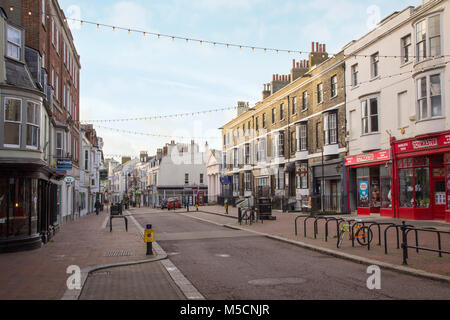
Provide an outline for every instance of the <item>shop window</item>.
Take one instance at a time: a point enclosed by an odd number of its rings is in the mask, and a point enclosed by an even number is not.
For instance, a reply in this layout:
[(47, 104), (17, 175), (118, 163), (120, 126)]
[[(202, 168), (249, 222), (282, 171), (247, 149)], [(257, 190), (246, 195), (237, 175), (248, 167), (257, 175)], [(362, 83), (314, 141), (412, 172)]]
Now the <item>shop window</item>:
[(413, 169), (402, 169), (400, 170), (399, 171), (399, 180), (400, 202), (400, 207), (407, 208), (412, 208), (413, 206)]
[(415, 200), (417, 208), (429, 208), (430, 204), (429, 175), (429, 168), (416, 168), (415, 171)]
[(450, 153), (447, 153), (445, 156), (446, 170), (446, 183), (445, 181), (446, 186), (446, 190), (447, 196), (446, 195), (447, 201), (447, 209), (450, 210)]
[(392, 201), (391, 180), (391, 169), (390, 165), (381, 165), (380, 168), (380, 176), (381, 198), (381, 207), (384, 208), (391, 208), (392, 206)]
[(381, 204), (380, 201), (380, 172), (379, 167), (370, 167), (370, 207), (373, 208), (379, 208)]
[(369, 206), (369, 196), (370, 192), (369, 185), (369, 167), (359, 167), (361, 168), (357, 168), (357, 176), (358, 198), (358, 207), (361, 208), (368, 208)]
[(409, 158), (398, 160), (399, 172), (400, 202), (400, 207), (409, 208), (430, 208), (430, 183), (429, 161), (428, 157), (418, 157), (416, 158)]

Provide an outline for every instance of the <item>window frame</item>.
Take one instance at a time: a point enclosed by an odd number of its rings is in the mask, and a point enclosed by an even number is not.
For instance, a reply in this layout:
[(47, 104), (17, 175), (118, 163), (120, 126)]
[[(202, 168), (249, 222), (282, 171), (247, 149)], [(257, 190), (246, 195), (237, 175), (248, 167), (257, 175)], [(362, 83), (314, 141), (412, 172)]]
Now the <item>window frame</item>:
[[(11, 97), (6, 97), (4, 98), (3, 111), (3, 116), (4, 124), (9, 123), (18, 124), (19, 126), (18, 130), (19, 132), (19, 143), (18, 145), (12, 144), (6, 144), (5, 141), (5, 135), (3, 134), (4, 138), (3, 139), (3, 147), (8, 148), (21, 148), (22, 136), (22, 129), (23, 125), (22, 124), (23, 116), (22, 99)], [(20, 113), (20, 120), (6, 120), (6, 105), (8, 100), (12, 100), (19, 101), (20, 103), (19, 111)], [(3, 129), (5, 133), (5, 126), (3, 126)]]
[(330, 82), (330, 94), (331, 98), (334, 98), (338, 96), (338, 86), (337, 75), (335, 75), (331, 77)]
[(297, 97), (293, 97), (292, 100), (292, 115), (296, 115), (297, 113)]
[[(41, 106), (40, 104), (30, 100), (27, 100), (27, 104), (26, 123), (25, 121), (26, 127), (26, 134), (25, 145), (27, 149), (29, 149), (38, 150), (40, 146), (40, 118)], [(27, 141), (28, 137), (28, 126), (33, 126), (36, 131), (36, 145), (28, 145)], [(33, 113), (36, 123), (29, 122), (28, 115), (28, 108), (30, 103), (34, 105), (33, 112)]]
[(379, 52), (376, 52), (370, 56), (371, 75), (371, 77), (372, 79), (377, 77), (380, 75), (379, 64)]
[[(324, 128), (324, 145), (333, 145), (338, 143), (338, 129), (337, 131), (338, 123), (338, 115), (336, 111), (330, 111), (332, 112), (328, 112), (324, 113), (323, 124), (324, 122), (323, 130)], [(334, 140), (331, 139), (332, 135), (334, 138)], [(334, 135), (331, 134), (334, 132)]]
[[(415, 46), (416, 62), (420, 62), (432, 57), (431, 50), (432, 50), (431, 43), (431, 39), (439, 37), (440, 38), (439, 45), (439, 52), (438, 57), (442, 56), (443, 47), (442, 36), (443, 25), (442, 22), (442, 13), (436, 13), (428, 16), (415, 23), (414, 28), (415, 36), (414, 40), (415, 42)], [(439, 35), (431, 37), (430, 28), (430, 20), (435, 17), (439, 17)], [(419, 41), (418, 36), (418, 31), (417, 27), (423, 23), (425, 23), (425, 37)], [(419, 47), (421, 44), (424, 54), (422, 57), (419, 53)]]
[[(379, 109), (380, 111), (379, 95), (374, 95), (376, 96), (368, 96), (361, 100), (360, 99), (361, 107), (361, 134), (362, 136), (366, 135), (375, 134), (380, 132)], [(377, 101), (377, 111), (376, 115), (371, 113), (370, 103), (373, 99)], [(371, 121), (374, 116), (378, 117), (377, 118), (377, 122), (378, 130), (373, 132), (372, 127), (372, 121)], [(364, 102), (367, 108), (367, 114), (365, 115), (364, 116), (363, 109), (363, 104)], [(364, 132), (364, 119), (367, 119), (367, 132)]]
[[(400, 39), (401, 51), (401, 64), (403, 65), (411, 61), (409, 57), (410, 57), (410, 53), (412, 45), (412, 36), (410, 32), (408, 35), (406, 35)], [(408, 39), (409, 37), (409, 44), (404, 44), (406, 43), (405, 40)]]
[(304, 91), (302, 94), (302, 111), (304, 111), (308, 109), (308, 91)]
[[(433, 119), (440, 118), (444, 116), (445, 107), (443, 90), (443, 86), (445, 83), (443, 80), (443, 70), (436, 72), (431, 71), (426, 73), (422, 75), (416, 79), (416, 103), (417, 121), (421, 121)], [(440, 85), (440, 115), (432, 116), (432, 105), (431, 84), (431, 77), (439, 75)], [(425, 78), (426, 84), (426, 97), (419, 97), (419, 82)], [(425, 100), (427, 109), (427, 117), (422, 117), (420, 101), (422, 101)], [(433, 96), (436, 97), (437, 95)]]
[[(7, 57), (17, 61), (22, 61), (23, 51), (23, 30), (20, 29), (10, 24), (6, 24), (6, 48), (5, 54)], [(18, 31), (20, 37), (19, 42), (20, 43), (16, 43), (13, 41), (8, 37), (9, 32), (9, 28), (15, 31)], [(18, 48), (19, 54), (18, 52), (18, 57), (9, 55), (9, 49), (8, 49), (10, 45), (15, 47)]]
[(351, 66), (351, 81), (352, 87), (357, 87), (358, 85), (359, 67), (358, 63), (357, 63)]
[(280, 122), (285, 120), (284, 103), (281, 103), (280, 106)]
[(323, 83), (318, 83), (316, 89), (317, 87), (317, 104), (322, 104), (324, 102), (323, 95)]

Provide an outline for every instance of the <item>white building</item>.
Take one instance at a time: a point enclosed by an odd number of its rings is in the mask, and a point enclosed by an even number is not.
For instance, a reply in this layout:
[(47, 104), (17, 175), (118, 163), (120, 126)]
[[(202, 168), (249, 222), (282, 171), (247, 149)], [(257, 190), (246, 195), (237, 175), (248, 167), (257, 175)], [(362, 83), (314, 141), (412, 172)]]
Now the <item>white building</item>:
[(220, 179), (223, 173), (222, 166), (222, 152), (218, 150), (209, 150), (208, 152), (206, 166), (208, 181), (208, 201), (209, 203), (213, 202), (217, 202), (219, 197), (221, 194), (221, 186)]
[(448, 62), (450, 55), (450, 9), (448, 0), (431, 0), (418, 7), (408, 7), (387, 17), (372, 31), (347, 45), (344, 50), (346, 57), (346, 108), (349, 154), (346, 160), (349, 176), (349, 200), (351, 210), (363, 214), (374, 214), (415, 219), (444, 219), (446, 209), (450, 220), (450, 199), (445, 203), (444, 163), (448, 158), (450, 135), (450, 102), (450, 78)]

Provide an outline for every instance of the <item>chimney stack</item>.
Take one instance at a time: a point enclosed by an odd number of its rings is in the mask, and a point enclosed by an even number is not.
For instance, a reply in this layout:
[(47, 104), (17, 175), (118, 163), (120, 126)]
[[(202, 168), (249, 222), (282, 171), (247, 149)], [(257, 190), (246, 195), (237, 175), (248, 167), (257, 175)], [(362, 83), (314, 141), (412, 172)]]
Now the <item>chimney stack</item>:
[[(323, 62), (328, 59), (328, 54), (326, 51), (326, 46), (325, 44), (321, 44), (318, 42), (312, 42), (312, 46), (313, 50), (309, 55), (308, 67), (311, 68), (322, 63)], [(316, 49), (315, 51), (314, 49), (314, 45)]]

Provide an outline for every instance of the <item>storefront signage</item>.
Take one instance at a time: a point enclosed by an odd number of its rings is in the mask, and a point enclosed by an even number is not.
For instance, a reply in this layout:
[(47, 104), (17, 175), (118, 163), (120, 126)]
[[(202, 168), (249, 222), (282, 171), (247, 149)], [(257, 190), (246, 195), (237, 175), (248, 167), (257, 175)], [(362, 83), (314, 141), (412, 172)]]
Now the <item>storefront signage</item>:
[(64, 180), (66, 183), (71, 183), (75, 182), (76, 179), (73, 177), (67, 176), (69, 177), (65, 177)]
[(353, 156), (349, 156), (345, 158), (345, 165), (348, 166), (353, 165), (370, 162), (381, 161), (385, 161), (390, 160), (391, 156), (390, 155), (390, 150), (382, 150), (384, 151), (379, 151), (372, 153)]
[(401, 142), (395, 145), (395, 153), (409, 152), (413, 151), (426, 149), (445, 146), (450, 146), (450, 134), (446, 134), (439, 136), (425, 139), (415, 140), (405, 142)]
[(70, 158), (58, 158), (56, 164), (56, 170), (63, 171), (71, 171), (72, 169), (72, 159)]

